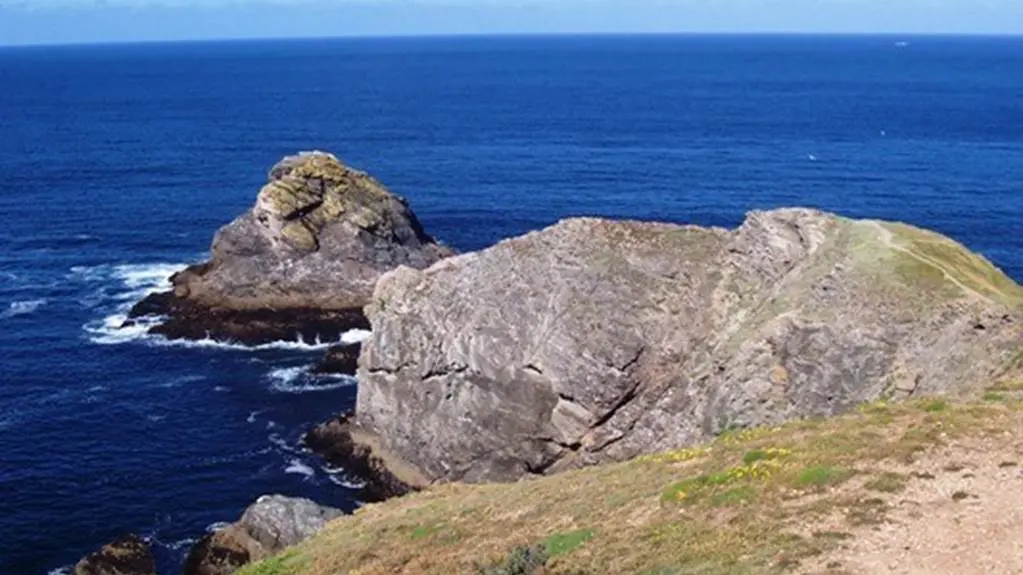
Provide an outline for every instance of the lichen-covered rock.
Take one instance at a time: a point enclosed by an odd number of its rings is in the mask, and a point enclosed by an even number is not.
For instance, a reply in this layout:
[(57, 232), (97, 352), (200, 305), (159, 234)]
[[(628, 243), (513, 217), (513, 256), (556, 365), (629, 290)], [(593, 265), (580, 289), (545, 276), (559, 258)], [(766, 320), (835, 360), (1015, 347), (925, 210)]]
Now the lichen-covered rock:
[(433, 480), (507, 480), (694, 444), (730, 428), (771, 424), (794, 418), (831, 415), (880, 397), (972, 393), (1010, 372), (1023, 370), (1023, 320), (1023, 289), (981, 257), (943, 236), (901, 224), (850, 220), (808, 209), (753, 212), (738, 230), (576, 218), (478, 252), (447, 259), (423, 271), (402, 267), (382, 277), (367, 311), (374, 331), (360, 358), (357, 416), (360, 430), (374, 434), (381, 447)]
[(327, 522), (342, 515), (340, 510), (322, 506), (308, 500), (275, 495), (262, 497), (247, 509), (237, 522), (207, 535), (192, 548), (186, 561), (184, 575), (229, 575), (248, 563), (260, 561), (299, 543), (321, 530)]
[(216, 233), (209, 262), (190, 267), (172, 278), (173, 292), (153, 295), (137, 305), (130, 315), (166, 315), (168, 319), (152, 331), (173, 338), (202, 339), (207, 337), (257, 343), (300, 336), (333, 340), (346, 330), (368, 327), (360, 309), (367, 304), (379, 275), (400, 265), (424, 269), (452, 252), (427, 235), (404, 199), (391, 193), (370, 176), (346, 167), (335, 156), (318, 151), (285, 158), (271, 170), (268, 182), (259, 193), (253, 208)]
[(156, 569), (149, 544), (140, 537), (132, 534), (120, 538), (79, 561), (74, 568), (74, 575), (155, 575)]

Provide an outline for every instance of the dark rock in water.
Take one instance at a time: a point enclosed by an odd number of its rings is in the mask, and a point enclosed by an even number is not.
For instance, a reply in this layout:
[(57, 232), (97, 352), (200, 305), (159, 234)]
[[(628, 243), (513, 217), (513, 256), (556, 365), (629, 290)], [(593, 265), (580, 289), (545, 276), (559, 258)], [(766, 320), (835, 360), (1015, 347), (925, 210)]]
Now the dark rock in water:
[(315, 151), (285, 158), (270, 171), (269, 181), (259, 193), (254, 207), (215, 234), (209, 262), (190, 267), (172, 277), (173, 291), (149, 296), (133, 308), (130, 317), (160, 315), (169, 318), (151, 331), (174, 339), (202, 339), (208, 337), (251, 344), (296, 338), (330, 340), (350, 329), (364, 329), (367, 323), (360, 310), (369, 302), (375, 283), (382, 273), (402, 265), (422, 269), (453, 253), (427, 235), (405, 201), (365, 174), (348, 168), (330, 154)]
[(221, 530), (206, 535), (192, 548), (186, 561), (184, 575), (230, 575), (246, 564), (263, 560), (305, 540), (319, 531), (327, 522), (343, 515), (340, 510), (322, 506), (306, 499), (291, 498), (275, 495), (262, 497), (247, 509), (238, 521)]
[[(330, 342), (339, 340), (344, 333), (356, 329), (369, 329), (369, 323), (361, 309), (339, 310), (305, 309), (273, 309), (237, 310), (218, 308), (207, 308), (184, 299), (179, 299), (167, 294), (154, 294), (136, 304), (129, 316), (133, 318), (156, 315), (167, 317), (162, 323), (152, 328), (149, 332), (171, 339), (203, 340), (207, 338), (253, 346), (280, 341)], [(131, 325), (134, 320), (129, 318), (124, 325)]]
[(138, 536), (131, 534), (123, 537), (80, 560), (74, 567), (74, 575), (155, 575), (156, 569), (149, 544)]
[(345, 415), (312, 429), (304, 438), (304, 444), (332, 465), (342, 467), (350, 476), (366, 483), (361, 498), (368, 502), (377, 502), (404, 495), (426, 486), (429, 482), (419, 472), (390, 457), (380, 446), (377, 438), (361, 429), (352, 420), (350, 416)]
[(339, 374), (355, 376), (358, 366), (358, 359), (361, 351), (362, 343), (352, 343), (333, 346), (328, 350), (325, 356), (317, 365), (313, 370), (313, 374)]
[(848, 219), (805, 208), (751, 213), (738, 230), (586, 218), (569, 220), (478, 252), (444, 260), (424, 271), (402, 267), (382, 277), (366, 310), (373, 327), (358, 363), (357, 429), (377, 439), (380, 448), (431, 480), (493, 481), (556, 472), (585, 465), (616, 461), (704, 442), (727, 429), (777, 424), (794, 418), (830, 416), (880, 398), (976, 394), (1001, 378), (1023, 378), (1023, 289), (985, 259), (942, 235), (902, 224)]

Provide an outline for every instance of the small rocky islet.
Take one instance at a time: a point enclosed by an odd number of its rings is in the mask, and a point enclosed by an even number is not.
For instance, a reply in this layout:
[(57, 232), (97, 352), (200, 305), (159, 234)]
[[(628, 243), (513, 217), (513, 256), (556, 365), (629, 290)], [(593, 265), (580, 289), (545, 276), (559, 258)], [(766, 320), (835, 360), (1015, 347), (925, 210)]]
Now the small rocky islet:
[[(926, 396), (975, 397), (994, 379), (1023, 377), (1023, 289), (984, 258), (942, 235), (899, 223), (851, 219), (811, 209), (794, 208), (751, 212), (737, 230), (577, 217), (473, 253), (458, 255), (427, 234), (404, 199), (325, 152), (288, 156), (273, 168), (253, 207), (215, 235), (209, 261), (174, 275), (170, 292), (151, 295), (134, 307), (129, 322), (154, 315), (164, 318), (151, 332), (173, 339), (214, 339), (256, 344), (285, 339), (336, 341), (354, 328), (372, 331), (365, 343), (335, 345), (317, 370), (358, 374), (357, 409), (310, 431), (305, 445), (366, 482), (365, 500), (380, 501), (442, 482), (503, 482), (613, 462), (698, 444), (725, 431), (840, 414), (868, 401)], [(306, 500), (265, 495), (229, 527), (204, 537), (189, 553), (185, 575), (225, 575), (308, 538), (341, 513)], [(130, 535), (83, 559), (75, 575), (140, 575), (154, 572), (146, 543)]]

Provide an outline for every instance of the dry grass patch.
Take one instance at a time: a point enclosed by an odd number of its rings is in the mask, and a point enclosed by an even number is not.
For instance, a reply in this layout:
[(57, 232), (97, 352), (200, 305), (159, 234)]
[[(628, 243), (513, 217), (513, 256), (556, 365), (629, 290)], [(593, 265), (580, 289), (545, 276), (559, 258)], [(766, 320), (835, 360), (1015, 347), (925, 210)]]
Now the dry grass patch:
[(283, 567), (248, 567), (242, 575), (316, 575), (398, 573), (477, 574), (481, 568), (503, 569), (514, 553), (542, 547), (547, 557), (536, 573), (567, 575), (693, 573), (707, 574), (782, 573), (843, 544), (845, 534), (856, 526), (882, 524), (890, 507), (889, 498), (920, 478), (905, 471), (906, 461), (962, 437), (990, 437), (1018, 424), (1023, 415), (1013, 402), (983, 402), (967, 405), (927, 400), (898, 404), (877, 403), (863, 406), (854, 414), (829, 420), (800, 421), (774, 428), (730, 431), (707, 445), (510, 484), (484, 485), (443, 485), (403, 498), (365, 507), (355, 515), (335, 521), (318, 536), (291, 551)]

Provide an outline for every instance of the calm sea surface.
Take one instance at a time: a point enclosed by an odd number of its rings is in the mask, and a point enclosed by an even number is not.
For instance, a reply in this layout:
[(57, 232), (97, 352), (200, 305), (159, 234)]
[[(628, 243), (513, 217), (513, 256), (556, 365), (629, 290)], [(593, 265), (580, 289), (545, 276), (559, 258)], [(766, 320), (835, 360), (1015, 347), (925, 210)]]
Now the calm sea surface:
[(302, 369), (317, 358), (315, 342), (253, 350), (205, 344), (173, 345), (112, 328), (119, 313), (185, 263), (203, 258), (215, 230), (250, 206), (270, 166), (283, 155), (309, 149), (331, 150), (408, 198), (430, 232), (461, 250), (472, 250), (572, 215), (599, 215), (735, 226), (749, 209), (797, 205), (817, 206), (849, 215), (899, 219), (939, 230), (980, 251), (1021, 281), (1023, 261), (1023, 38), (780, 37), (578, 37), (572, 38), (400, 39), (0, 49), (0, 575), (35, 575), (57, 570), (125, 531), (151, 536), (164, 573), (174, 573), (188, 545), (214, 523), (232, 520), (261, 493), (299, 495), (351, 509), (357, 504), (342, 471), (327, 469), (297, 446), (300, 435), (311, 424), (354, 405), (354, 381), (309, 378)]

